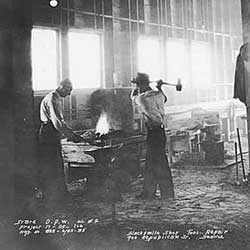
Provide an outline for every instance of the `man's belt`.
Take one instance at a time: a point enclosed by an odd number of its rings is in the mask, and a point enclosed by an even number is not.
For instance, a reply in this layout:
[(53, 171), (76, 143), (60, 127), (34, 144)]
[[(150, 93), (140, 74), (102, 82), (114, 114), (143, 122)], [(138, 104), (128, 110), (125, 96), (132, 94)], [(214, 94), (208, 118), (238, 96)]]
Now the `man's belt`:
[(146, 123), (146, 127), (150, 130), (162, 128), (160, 129), (164, 129), (164, 124), (157, 124), (159, 125), (154, 124), (150, 124), (150, 125)]
[(48, 121), (46, 122), (41, 122), (41, 126), (44, 127), (50, 128), (54, 130), (55, 130), (55, 128), (53, 124), (51, 123), (53, 122)]

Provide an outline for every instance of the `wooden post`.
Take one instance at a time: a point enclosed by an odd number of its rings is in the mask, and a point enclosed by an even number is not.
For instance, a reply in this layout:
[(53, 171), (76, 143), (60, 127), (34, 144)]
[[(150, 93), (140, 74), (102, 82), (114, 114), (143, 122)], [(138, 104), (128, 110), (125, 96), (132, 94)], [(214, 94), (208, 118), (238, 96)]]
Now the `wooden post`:
[[(250, 4), (248, 0), (241, 0), (241, 7), (242, 23), (243, 41), (244, 43), (249, 42), (250, 42)], [(250, 157), (250, 107), (246, 107), (247, 119), (247, 124), (248, 142), (249, 161), (247, 172), (248, 170), (248, 175), (249, 175)], [(248, 88), (250, 87), (250, 83), (249, 81), (249, 86), (246, 86), (246, 88)], [(250, 97), (248, 95), (247, 97), (248, 101)], [(246, 92), (249, 94), (249, 91)]]
[[(26, 172), (30, 173), (31, 168), (35, 168), (32, 155), (34, 147), (32, 123), (33, 119), (32, 106), (33, 102), (31, 80), (31, 74), (30, 47), (32, 23), (31, 0), (22, 1), (14, 0), (1, 0), (0, 3), (0, 97), (0, 112), (1, 116), (0, 137), (0, 155), (1, 159), (0, 164), (1, 173), (0, 180), (0, 187), (1, 191), (0, 200), (0, 210), (2, 217), (3, 225), (7, 226), (6, 230), (2, 226), (2, 232), (6, 240), (2, 244), (1, 248), (6, 249), (18, 249), (18, 244), (16, 234), (13, 226), (17, 218), (25, 218), (26, 215), (20, 216), (20, 211), (24, 212), (24, 208), (23, 204), (29, 204), (30, 198), (30, 190), (31, 184), (29, 183), (31, 179), (26, 178)], [(27, 217), (32, 220), (31, 213)], [(24, 189), (19, 189), (20, 186)]]
[(0, 164), (1, 173), (0, 178), (0, 186), (1, 190), (0, 203), (0, 211), (4, 219), (13, 213), (13, 201), (14, 187), (13, 183), (14, 169), (14, 156), (15, 148), (13, 116), (13, 102), (11, 101), (12, 93), (12, 34), (11, 25), (13, 20), (11, 19), (12, 13), (12, 2), (7, 0), (3, 1), (0, 1), (0, 47), (0, 55), (1, 53), (0, 62), (0, 107), (1, 121), (2, 119), (0, 130), (0, 155), (1, 159)]

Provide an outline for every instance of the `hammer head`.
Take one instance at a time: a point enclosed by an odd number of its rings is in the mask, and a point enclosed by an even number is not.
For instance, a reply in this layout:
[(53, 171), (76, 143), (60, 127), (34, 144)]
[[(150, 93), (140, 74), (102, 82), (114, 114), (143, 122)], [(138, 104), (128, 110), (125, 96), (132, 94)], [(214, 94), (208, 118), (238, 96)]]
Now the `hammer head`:
[(182, 89), (181, 79), (179, 77), (177, 80), (176, 89), (177, 91), (181, 91)]

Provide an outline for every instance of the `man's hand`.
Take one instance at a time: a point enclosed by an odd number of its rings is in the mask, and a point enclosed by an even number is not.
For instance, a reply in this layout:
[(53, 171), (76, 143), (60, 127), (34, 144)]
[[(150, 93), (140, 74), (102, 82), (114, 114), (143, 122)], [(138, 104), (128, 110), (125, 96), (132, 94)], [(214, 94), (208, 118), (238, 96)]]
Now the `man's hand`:
[(139, 92), (138, 88), (134, 88), (136, 89), (133, 89), (131, 93), (131, 97), (136, 96), (140, 93)]
[(74, 143), (78, 143), (83, 141), (83, 138), (80, 136), (76, 134), (74, 134), (72, 140)]
[(157, 84), (156, 87), (158, 90), (161, 90), (161, 86), (163, 85), (163, 81), (161, 80), (156, 81)]

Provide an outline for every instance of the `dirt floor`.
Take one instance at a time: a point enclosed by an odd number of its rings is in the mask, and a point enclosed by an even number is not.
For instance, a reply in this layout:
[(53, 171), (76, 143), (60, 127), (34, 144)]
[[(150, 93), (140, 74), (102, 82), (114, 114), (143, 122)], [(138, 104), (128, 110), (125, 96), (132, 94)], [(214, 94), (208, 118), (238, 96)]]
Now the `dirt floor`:
[[(66, 202), (66, 206), (58, 208), (51, 212), (43, 212), (36, 204), (32, 203), (29, 210), (32, 216), (38, 220), (34, 223), (40, 225), (44, 228), (48, 224), (57, 231), (44, 233), (44, 229), (37, 234), (32, 233), (26, 236), (20, 233), (20, 224), (14, 225), (17, 247), (12, 249), (43, 249), (74, 250), (91, 249), (95, 250), (132, 249), (165, 249), (216, 250), (250, 249), (250, 184), (243, 182), (242, 169), (239, 165), (239, 183), (236, 183), (236, 165), (230, 166), (226, 164), (219, 166), (211, 166), (207, 165), (195, 166), (182, 164), (172, 168), (172, 172), (176, 198), (167, 200), (156, 199), (149, 201), (137, 199), (136, 195), (142, 191), (143, 178), (133, 178), (128, 192), (122, 195), (121, 201), (116, 202), (115, 206), (108, 202), (93, 200), (86, 197), (78, 191), (84, 188), (84, 182), (74, 182), (69, 187), (74, 198)], [(233, 143), (228, 143), (226, 147), (227, 152), (226, 163), (232, 163), (233, 159)], [(62, 231), (63, 219), (67, 225), (68, 231)], [(247, 154), (244, 154), (246, 170), (248, 168), (248, 161)], [(243, 143), (243, 150), (245, 153), (247, 144)], [(70, 228), (75, 228), (71, 232)]]

